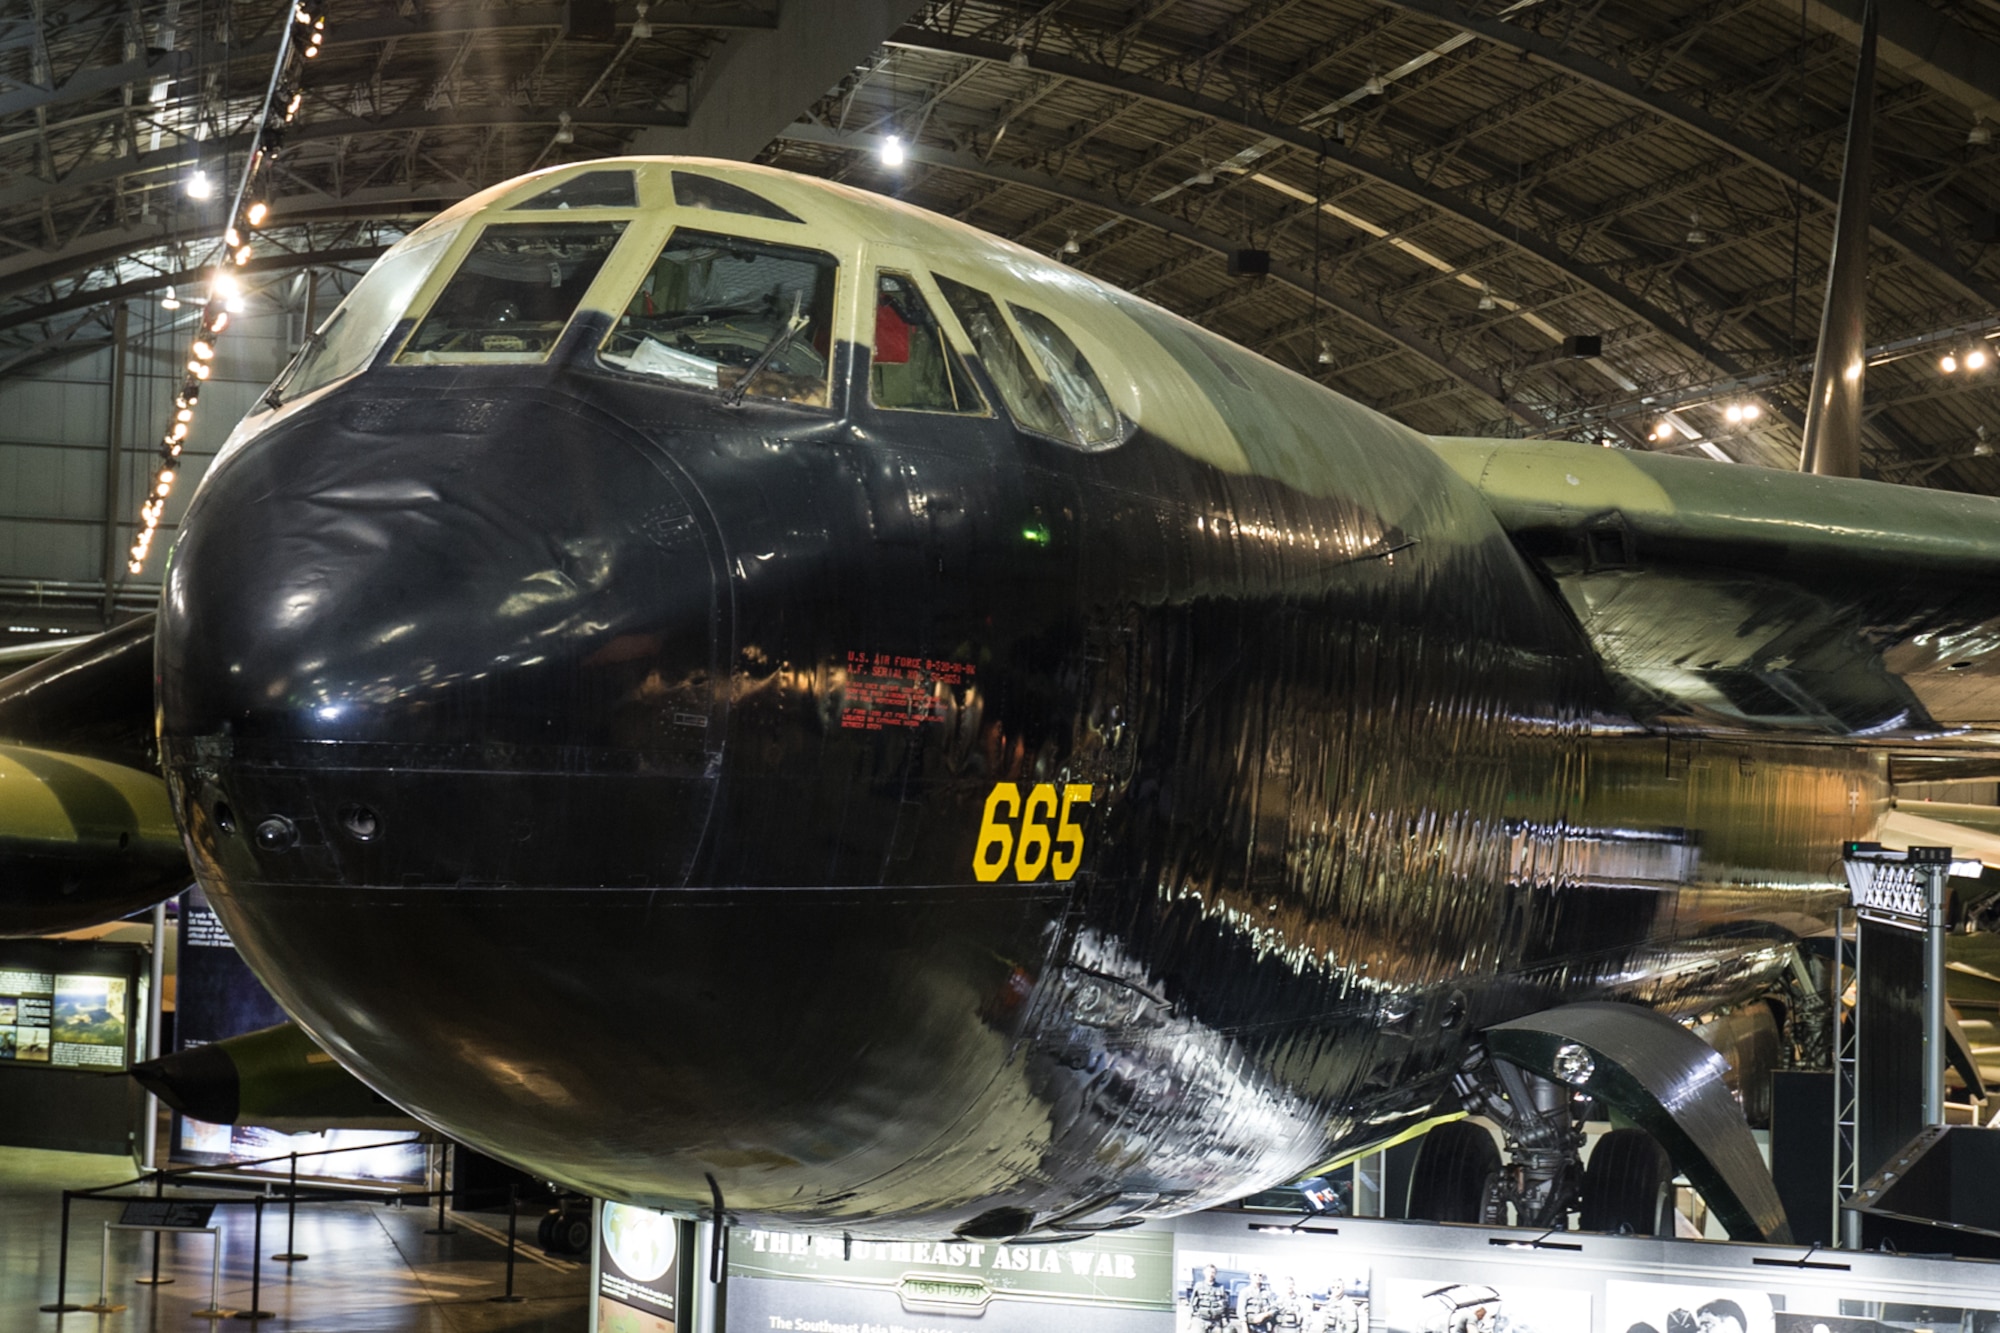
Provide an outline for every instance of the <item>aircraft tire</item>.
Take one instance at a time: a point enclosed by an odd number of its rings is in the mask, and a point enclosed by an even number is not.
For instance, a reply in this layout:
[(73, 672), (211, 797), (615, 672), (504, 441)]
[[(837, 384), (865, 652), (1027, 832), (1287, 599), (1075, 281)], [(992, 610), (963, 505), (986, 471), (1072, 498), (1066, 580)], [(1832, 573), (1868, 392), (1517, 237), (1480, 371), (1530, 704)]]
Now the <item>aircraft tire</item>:
[(582, 1255), (588, 1253), (591, 1241), (591, 1221), (588, 1213), (565, 1215), (554, 1227), (554, 1234), (563, 1252), (574, 1255)]
[(1499, 1150), (1484, 1126), (1461, 1120), (1445, 1123), (1430, 1130), (1421, 1141), (1412, 1170), (1406, 1215), (1412, 1219), (1440, 1222), (1479, 1223), (1487, 1221), (1486, 1207), (1501, 1168)]
[(1673, 1236), (1671, 1191), (1674, 1170), (1666, 1153), (1644, 1130), (1620, 1127), (1599, 1139), (1587, 1164), (1582, 1187), (1581, 1229), (1588, 1232), (1624, 1233), (1641, 1236)]
[(555, 1253), (555, 1243), (554, 1230), (558, 1215), (552, 1212), (543, 1214), (538, 1225), (537, 1234), (537, 1244), (546, 1252)]

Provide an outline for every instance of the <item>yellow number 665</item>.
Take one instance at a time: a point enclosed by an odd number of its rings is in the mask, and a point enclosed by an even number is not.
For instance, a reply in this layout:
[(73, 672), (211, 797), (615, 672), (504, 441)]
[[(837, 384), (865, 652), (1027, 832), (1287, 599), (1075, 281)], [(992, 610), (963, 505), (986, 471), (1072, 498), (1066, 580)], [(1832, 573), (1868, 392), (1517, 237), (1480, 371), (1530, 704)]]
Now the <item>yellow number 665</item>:
[[(1084, 831), (1071, 819), (1074, 805), (1091, 803), (1094, 789), (1090, 784), (1064, 784), (1059, 809), (1056, 786), (1046, 783), (1032, 785), (1024, 803), (1019, 784), (998, 783), (988, 795), (973, 859), (973, 872), (979, 882), (995, 882), (1010, 868), (1020, 882), (1032, 882), (1051, 870), (1057, 883), (1072, 880), (1083, 859)], [(1013, 823), (1019, 822), (1018, 836)], [(1053, 834), (1048, 822), (1054, 820)]]

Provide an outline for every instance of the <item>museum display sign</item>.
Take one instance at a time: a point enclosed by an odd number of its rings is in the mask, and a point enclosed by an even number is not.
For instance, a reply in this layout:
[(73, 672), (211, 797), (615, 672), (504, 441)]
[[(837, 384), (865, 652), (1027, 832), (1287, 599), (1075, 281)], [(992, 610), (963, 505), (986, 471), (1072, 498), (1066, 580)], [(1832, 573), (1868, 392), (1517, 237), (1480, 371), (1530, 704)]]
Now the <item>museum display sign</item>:
[(692, 1224), (653, 1211), (612, 1202), (598, 1202), (595, 1220), (595, 1295), (591, 1325), (592, 1333), (674, 1333), (682, 1325), (689, 1271), (686, 1257), (692, 1249)]
[(1154, 1228), (1111, 1232), (1058, 1244), (1011, 1244), (988, 1241), (891, 1241), (739, 1228), (729, 1232), (726, 1330), (737, 1333), (932, 1333), (972, 1326), (995, 1333), (1035, 1333), (1055, 1327), (1087, 1333), (1172, 1333), (1173, 1235)]

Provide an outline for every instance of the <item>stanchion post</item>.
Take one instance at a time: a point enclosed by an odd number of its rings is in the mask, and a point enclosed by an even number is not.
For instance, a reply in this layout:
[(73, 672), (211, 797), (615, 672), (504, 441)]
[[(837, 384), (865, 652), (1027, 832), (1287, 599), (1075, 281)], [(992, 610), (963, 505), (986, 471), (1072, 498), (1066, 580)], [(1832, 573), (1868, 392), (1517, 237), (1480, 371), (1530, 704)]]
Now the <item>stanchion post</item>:
[(108, 1258), (110, 1222), (106, 1220), (103, 1224), (100, 1257), (100, 1293), (95, 1303), (81, 1307), (83, 1311), (102, 1315), (126, 1310), (126, 1305), (111, 1303), (108, 1288)]
[(440, 1149), (437, 1180), (438, 1216), (436, 1227), (427, 1229), (425, 1234), (438, 1235), (456, 1234), (457, 1228), (446, 1225), (445, 1214), (447, 1198), (447, 1179), (453, 1145), (450, 1140), (446, 1140)]
[(514, 1293), (515, 1268), (517, 1243), (516, 1236), (518, 1213), (518, 1184), (509, 1184), (509, 1226), (506, 1262), (505, 1293), (488, 1299), (493, 1302), (521, 1302), (526, 1298)]
[(297, 1194), (297, 1154), (295, 1150), (291, 1155), (290, 1160), (287, 1207), (287, 1239), (285, 1252), (271, 1257), (274, 1261), (293, 1263), (305, 1260), (309, 1256), (297, 1252), (294, 1244)]
[[(175, 1279), (171, 1277), (163, 1278), (159, 1274), (162, 1240), (162, 1232), (156, 1229), (153, 1233), (151, 1268), (151, 1277), (140, 1277), (133, 1280), (138, 1284), (155, 1286), (172, 1284)], [(155, 1199), (163, 1198), (163, 1175), (156, 1167), (153, 1178)]]
[(221, 1307), (219, 1295), (220, 1256), (222, 1245), (222, 1230), (220, 1226), (205, 1228), (213, 1241), (211, 1260), (211, 1295), (208, 1307), (191, 1313), (191, 1317), (213, 1320), (228, 1318), (234, 1313)]
[(248, 1309), (237, 1312), (233, 1317), (238, 1319), (255, 1321), (272, 1317), (272, 1312), (262, 1309), (261, 1304), (262, 1222), (265, 1198), (261, 1193), (253, 1200), (255, 1217), (253, 1233), (253, 1260), (251, 1304)]
[(80, 1306), (68, 1303), (66, 1299), (66, 1289), (71, 1203), (72, 1193), (64, 1190), (61, 1200), (61, 1234), (59, 1250), (58, 1289), (56, 1302), (39, 1306), (40, 1311), (62, 1314), (81, 1310)]

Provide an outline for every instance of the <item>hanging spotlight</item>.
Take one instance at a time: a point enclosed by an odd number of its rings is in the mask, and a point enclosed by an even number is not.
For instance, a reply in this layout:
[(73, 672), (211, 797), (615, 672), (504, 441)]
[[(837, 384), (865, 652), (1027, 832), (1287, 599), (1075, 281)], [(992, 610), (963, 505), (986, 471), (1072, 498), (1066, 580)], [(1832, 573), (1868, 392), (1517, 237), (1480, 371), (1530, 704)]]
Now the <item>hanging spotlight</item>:
[(1190, 179), (1192, 184), (1200, 186), (1209, 186), (1215, 184), (1215, 177), (1213, 172), (1205, 163)]
[(206, 200), (213, 196), (214, 189), (213, 184), (205, 171), (198, 168), (190, 176), (185, 185), (185, 191), (189, 197), (198, 200)]
[(1689, 220), (1690, 226), (1685, 238), (1686, 245), (1694, 246), (1705, 245), (1710, 239), (1702, 224), (1700, 211), (1698, 207), (1690, 211)]
[(1939, 365), (1940, 370), (1946, 374), (1956, 373), (1960, 369), (1960, 364), (1956, 355), (1951, 352), (1947, 352), (1940, 358)]
[(565, 111), (559, 114), (559, 125), (553, 137), (553, 141), (558, 144), (572, 144), (575, 138), (571, 114)]
[(1977, 371), (1984, 368), (1988, 360), (1988, 355), (1984, 349), (1976, 347), (1967, 352), (1964, 358), (1964, 365), (1968, 371)]
[(1370, 75), (1361, 88), (1361, 92), (1367, 96), (1380, 96), (1384, 94), (1386, 86), (1380, 77), (1378, 71), (1371, 70)]
[(1983, 115), (1976, 115), (1974, 126), (1969, 129), (1966, 139), (1967, 147), (1981, 147), (1989, 145), (1992, 140), (1992, 133), (1989, 127), (1985, 124)]
[(165, 290), (160, 302), (162, 308), (170, 311), (179, 309), (181, 304), (172, 285), (168, 285)]
[(654, 29), (646, 16), (649, 5), (642, 0), (636, 7), (636, 17), (630, 31), (631, 37), (635, 40), (645, 40), (653, 37)]
[(1744, 404), (1742, 409), (1743, 421), (1756, 421), (1761, 415), (1761, 407), (1753, 402)]
[(1319, 365), (1330, 365), (1335, 363), (1335, 356), (1330, 346), (1323, 338), (1319, 342), (1316, 360)]
[(1730, 404), (1725, 412), (1725, 417), (1732, 424), (1741, 423), (1745, 417), (1744, 408), (1738, 404)]
[(879, 152), (882, 165), (893, 168), (902, 166), (906, 160), (906, 150), (899, 136), (892, 134), (883, 139)]
[(1482, 282), (1480, 286), (1480, 294), (1477, 304), (1478, 311), (1489, 312), (1495, 310), (1498, 304), (1493, 296), (1487, 283)]
[(246, 221), (250, 227), (260, 227), (268, 216), (268, 207), (262, 200), (251, 203), (246, 213)]
[(1065, 256), (1074, 256), (1080, 253), (1081, 247), (1078, 233), (1074, 230), (1069, 230), (1066, 239), (1060, 249), (1060, 253)]
[(1014, 48), (1008, 62), (1011, 68), (1018, 70), (1025, 70), (1031, 68), (1031, 61), (1025, 46), (1025, 38), (1017, 37), (1013, 43)]

